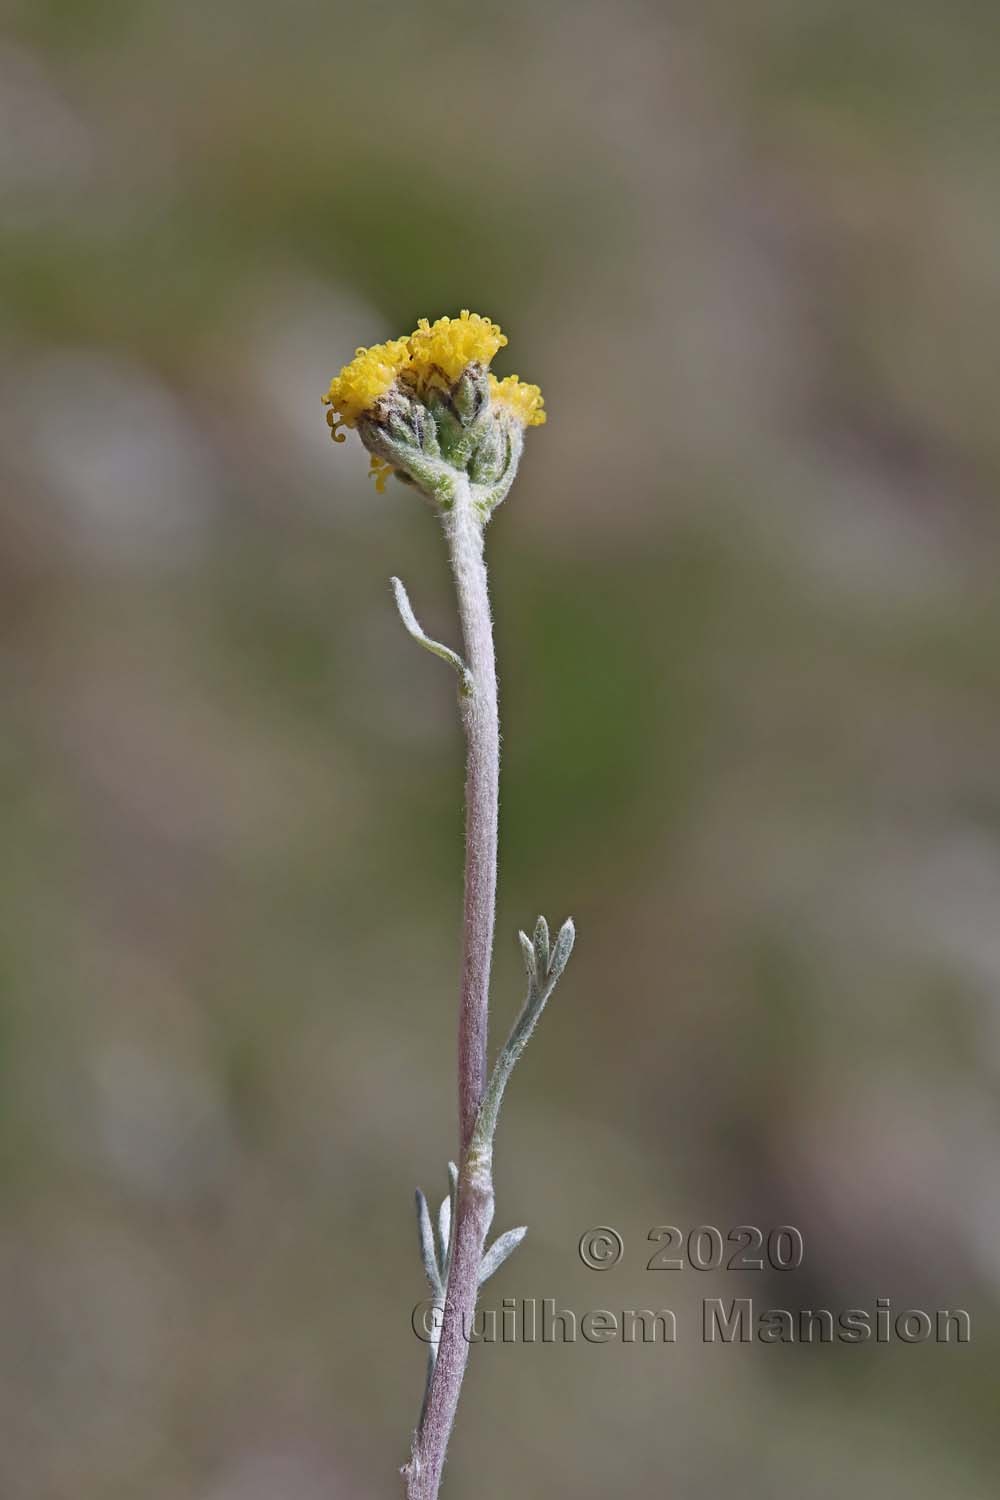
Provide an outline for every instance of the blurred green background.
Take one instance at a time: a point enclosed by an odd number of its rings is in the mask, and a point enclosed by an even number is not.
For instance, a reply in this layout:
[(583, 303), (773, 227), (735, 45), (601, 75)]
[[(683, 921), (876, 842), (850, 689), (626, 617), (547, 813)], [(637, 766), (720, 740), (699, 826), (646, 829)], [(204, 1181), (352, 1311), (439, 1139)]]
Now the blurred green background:
[[(409, 1312), (423, 1290), (410, 1211), (414, 1184), (439, 1192), (454, 1145), (454, 1017), (459, 947), (462, 747), (450, 674), (404, 636), (386, 582), (398, 571), (432, 634), (457, 636), (444, 552), (432, 515), (398, 485), (376, 496), (359, 446), (332, 447), (318, 398), (353, 349), (465, 305), (498, 319), (511, 338), (496, 367), (542, 384), (550, 412), (490, 533), (505, 734), (495, 1028), (503, 1030), (521, 999), (516, 927), (573, 912), (580, 936), (571, 970), (512, 1085), (498, 1140), (498, 1227), (532, 1226), (486, 1298), (550, 1296), (574, 1310), (672, 1306), (681, 1326), (676, 1346), (493, 1346), (474, 1350), (446, 1479), (447, 1496), (934, 1497), (969, 1500), (995, 1493), (1000, 1231), (1000, 765), (997, 355), (1000, 201), (996, 188), (1000, 31), (991, 5), (805, 0), (508, 4), (13, 0), (0, 50), (0, 386), (2, 634), (0, 909), (0, 1492), (6, 1500), (288, 1500), (396, 1496), (424, 1371)], [(757, 1306), (966, 1307), (970, 1346), (705, 1347), (696, 1311), (702, 1296), (752, 1296)], [(785, 1273), (647, 1273), (651, 1226), (798, 1225), (805, 1265)], [(601, 1275), (577, 1259), (578, 1236), (599, 1223), (622, 1232), (624, 1261)]]

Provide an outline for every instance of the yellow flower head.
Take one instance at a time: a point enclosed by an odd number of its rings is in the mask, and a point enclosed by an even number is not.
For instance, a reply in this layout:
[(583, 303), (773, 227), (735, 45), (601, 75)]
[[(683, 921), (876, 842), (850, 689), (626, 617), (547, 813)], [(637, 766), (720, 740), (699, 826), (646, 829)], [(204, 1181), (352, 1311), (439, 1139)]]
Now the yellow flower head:
[(343, 435), (337, 432), (338, 427), (355, 427), (359, 418), (372, 409), (380, 398), (391, 389), (399, 375), (410, 361), (409, 340), (402, 338), (367, 348), (358, 348), (355, 357), (332, 382), (324, 401), (331, 409), (327, 418), (335, 440), (344, 441)]
[(379, 493), (393, 474), (444, 508), (454, 502), (460, 476), (484, 517), (502, 501), (513, 482), (521, 455), (523, 430), (547, 421), (541, 391), (513, 375), (499, 381), (488, 369), (493, 358), (508, 340), (494, 321), (464, 309), (458, 317), (422, 318), (412, 334), (359, 350), (332, 382), (323, 399), (334, 441), (345, 442), (342, 428), (356, 428), (370, 456), (370, 474)]
[(542, 393), (537, 385), (524, 383), (515, 375), (511, 375), (500, 381), (490, 372), (489, 379), (491, 399), (493, 403), (505, 409), (524, 427), (543, 425), (547, 420)]
[(494, 356), (508, 341), (501, 329), (488, 318), (470, 312), (466, 308), (456, 320), (445, 316), (430, 324), (427, 318), (420, 319), (417, 328), (409, 338), (410, 368), (419, 385), (442, 380), (452, 386), (471, 363), (479, 363), (487, 367)]

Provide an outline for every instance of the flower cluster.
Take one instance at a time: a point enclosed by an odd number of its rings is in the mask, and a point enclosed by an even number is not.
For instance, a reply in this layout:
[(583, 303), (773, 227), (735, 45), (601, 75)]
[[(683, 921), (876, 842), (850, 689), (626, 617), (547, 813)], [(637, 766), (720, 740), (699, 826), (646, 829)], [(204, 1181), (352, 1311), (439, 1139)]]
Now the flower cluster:
[(330, 406), (328, 420), (334, 441), (345, 441), (343, 434), (337, 431), (340, 426), (355, 427), (360, 417), (374, 408), (379, 400), (387, 394), (410, 361), (409, 339), (398, 339), (368, 348), (359, 348), (354, 358), (332, 383), (324, 402)]
[(511, 375), (500, 381), (488, 370), (492, 359), (508, 340), (493, 320), (463, 309), (458, 318), (421, 319), (411, 335), (359, 350), (333, 381), (324, 399), (333, 439), (344, 442), (343, 428), (356, 429), (371, 455), (371, 473), (380, 492), (391, 473), (413, 484), (437, 503), (448, 505), (455, 492), (455, 474), (465, 475), (481, 508), (487, 513), (508, 493), (520, 455), (525, 427), (544, 424), (546, 417), (541, 391)]
[(538, 386), (520, 381), (516, 374), (499, 380), (490, 372), (489, 379), (491, 399), (495, 404), (503, 407), (519, 420), (523, 426), (535, 426), (545, 424), (546, 418), (542, 394)]

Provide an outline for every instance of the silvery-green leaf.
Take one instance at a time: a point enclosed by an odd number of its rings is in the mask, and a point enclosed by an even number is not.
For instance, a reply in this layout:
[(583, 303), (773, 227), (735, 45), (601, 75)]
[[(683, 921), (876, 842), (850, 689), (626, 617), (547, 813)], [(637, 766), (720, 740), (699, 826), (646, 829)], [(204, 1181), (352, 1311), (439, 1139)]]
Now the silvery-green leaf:
[(521, 947), (523, 960), (528, 978), (535, 985), (538, 981), (538, 967), (536, 951), (532, 942), (523, 931), (519, 931), (518, 936)]
[(468, 670), (460, 655), (445, 645), (430, 638), (423, 630), (415, 616), (406, 590), (400, 579), (394, 576), (390, 580), (399, 614), (405, 628), (418, 643), (431, 653), (436, 655), (453, 667), (459, 675), (461, 685), (464, 691), (469, 691), (471, 684), (471, 678)]
[(575, 927), (571, 918), (565, 921), (560, 929), (552, 955), (548, 975), (553, 983), (560, 977), (571, 955), (575, 941)]
[(434, 1236), (428, 1204), (423, 1192), (418, 1188), (416, 1192), (416, 1204), (419, 1240), (422, 1261), (430, 1288), (436, 1295), (441, 1295), (443, 1290), (435, 1253)]
[(537, 920), (534, 931), (533, 942), (539, 974), (544, 976), (548, 971), (550, 954), (550, 941), (548, 925), (544, 916), (540, 915)]
[(522, 1241), (527, 1232), (527, 1226), (522, 1226), (506, 1231), (497, 1238), (484, 1255), (480, 1267), (478, 1280), (480, 1286), (500, 1268)]
[(575, 927), (572, 919), (567, 919), (560, 929), (554, 949), (550, 950), (548, 925), (543, 917), (539, 917), (533, 937), (532, 950), (540, 974), (538, 984), (529, 978), (528, 992), (508, 1037), (497, 1057), (482, 1099), (474, 1130), (473, 1141), (477, 1149), (487, 1150), (491, 1148), (501, 1102), (508, 1080), (567, 964), (575, 943)]
[(441, 1202), (438, 1218), (439, 1264), (442, 1282), (446, 1281), (447, 1269), (449, 1262), (451, 1219), (451, 1202), (450, 1197), (445, 1197)]

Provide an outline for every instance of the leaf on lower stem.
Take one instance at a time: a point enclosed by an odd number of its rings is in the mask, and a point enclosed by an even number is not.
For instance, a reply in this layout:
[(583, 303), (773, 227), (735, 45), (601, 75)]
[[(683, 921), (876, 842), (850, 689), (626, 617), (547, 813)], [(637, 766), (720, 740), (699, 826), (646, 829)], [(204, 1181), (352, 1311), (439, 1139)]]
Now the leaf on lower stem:
[(478, 1280), (480, 1286), (501, 1267), (522, 1241), (527, 1233), (527, 1226), (521, 1226), (507, 1231), (498, 1237), (484, 1255), (480, 1265)]
[(446, 1196), (442, 1201), (439, 1209), (438, 1222), (439, 1264), (442, 1284), (446, 1285), (448, 1268), (450, 1260), (450, 1239), (452, 1219), (452, 1208), (450, 1196)]
[(538, 972), (540, 976), (545, 976), (548, 971), (550, 956), (550, 939), (548, 925), (544, 916), (540, 915), (536, 923), (533, 940)]
[(548, 976), (553, 985), (560, 977), (567, 964), (575, 943), (575, 926), (571, 918), (565, 921), (560, 929), (552, 955), (549, 963)]
[(518, 936), (521, 947), (523, 959), (527, 976), (530, 981), (537, 984), (538, 978), (538, 962), (535, 947), (525, 932), (519, 931)]
[(433, 1229), (427, 1199), (419, 1187), (416, 1191), (416, 1206), (419, 1242), (423, 1267), (432, 1292), (439, 1296), (443, 1293), (442, 1281), (436, 1258)]
[[(550, 947), (549, 930), (544, 917), (539, 917), (532, 942), (529, 946), (524, 934), (519, 932), (528, 975), (528, 990), (521, 1010), (495, 1062), (478, 1115), (473, 1138), (481, 1151), (491, 1149), (501, 1102), (509, 1078), (570, 958), (575, 940), (575, 927), (571, 918), (562, 924), (554, 947)], [(527, 950), (531, 946), (530, 960)]]

